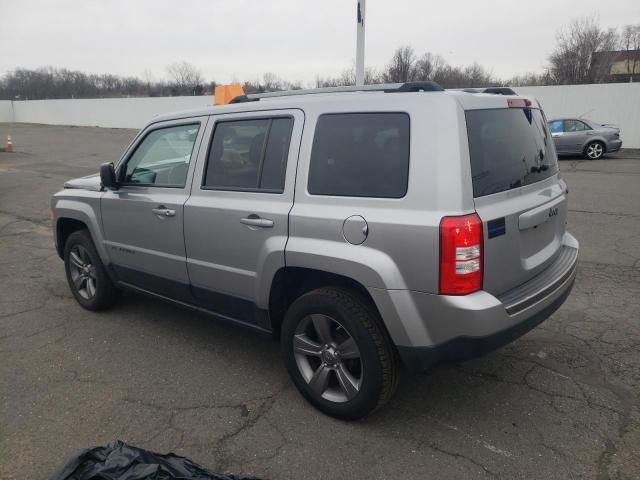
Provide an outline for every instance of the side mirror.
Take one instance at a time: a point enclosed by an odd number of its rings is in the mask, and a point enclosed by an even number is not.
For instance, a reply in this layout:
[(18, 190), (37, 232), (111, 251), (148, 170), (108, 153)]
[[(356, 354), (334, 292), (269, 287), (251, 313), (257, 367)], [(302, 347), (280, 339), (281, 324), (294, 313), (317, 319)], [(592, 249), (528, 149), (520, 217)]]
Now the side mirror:
[(115, 189), (119, 186), (116, 177), (115, 168), (113, 163), (103, 163), (100, 168), (100, 173), (101, 183), (103, 188), (111, 189)]

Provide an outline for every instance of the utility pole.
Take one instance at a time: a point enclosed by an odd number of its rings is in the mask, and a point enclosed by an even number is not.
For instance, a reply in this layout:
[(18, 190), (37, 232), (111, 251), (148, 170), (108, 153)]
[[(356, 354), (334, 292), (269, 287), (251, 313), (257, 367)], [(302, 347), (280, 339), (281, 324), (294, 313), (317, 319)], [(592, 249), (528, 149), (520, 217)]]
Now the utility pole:
[(359, 86), (364, 85), (364, 58), (365, 36), (365, 22), (366, 0), (357, 0), (357, 35), (356, 58), (356, 85)]

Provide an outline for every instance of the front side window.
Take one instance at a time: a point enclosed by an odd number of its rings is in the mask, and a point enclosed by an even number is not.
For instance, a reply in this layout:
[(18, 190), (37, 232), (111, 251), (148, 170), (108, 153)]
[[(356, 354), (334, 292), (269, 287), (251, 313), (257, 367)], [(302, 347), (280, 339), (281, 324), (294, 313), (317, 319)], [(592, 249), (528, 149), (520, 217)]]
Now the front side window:
[(156, 129), (147, 134), (126, 163), (123, 180), (123, 184), (173, 187), (184, 187), (193, 150), (200, 126), (199, 124), (190, 124)]
[(549, 122), (549, 129), (551, 133), (559, 133), (563, 132), (563, 121), (561, 120), (557, 120)]
[(410, 125), (409, 116), (404, 113), (348, 113), (322, 115), (318, 118), (311, 154), (308, 190), (311, 195), (323, 195), (386, 198), (402, 198), (407, 192), (409, 161), (409, 145)]
[(244, 190), (277, 193), (283, 192), (293, 123), (293, 119), (289, 117), (267, 118), (219, 122), (216, 126), (211, 144), (203, 187), (213, 189)]

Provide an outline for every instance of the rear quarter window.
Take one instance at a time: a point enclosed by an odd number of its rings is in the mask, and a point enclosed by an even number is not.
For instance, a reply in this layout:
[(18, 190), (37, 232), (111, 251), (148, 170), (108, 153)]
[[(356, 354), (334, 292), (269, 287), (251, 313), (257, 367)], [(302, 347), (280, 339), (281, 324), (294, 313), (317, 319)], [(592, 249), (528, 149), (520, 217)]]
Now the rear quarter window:
[(521, 187), (544, 180), (558, 172), (557, 158), (551, 135), (547, 127), (545, 118), (540, 110), (528, 108), (510, 108), (504, 109), (470, 110), (465, 111), (466, 118), (474, 198)]
[(309, 194), (318, 195), (389, 198), (400, 198), (406, 195), (407, 189), (409, 161), (409, 137), (410, 125), (409, 116), (404, 113), (347, 113), (322, 115), (318, 118), (311, 154), (308, 187)]

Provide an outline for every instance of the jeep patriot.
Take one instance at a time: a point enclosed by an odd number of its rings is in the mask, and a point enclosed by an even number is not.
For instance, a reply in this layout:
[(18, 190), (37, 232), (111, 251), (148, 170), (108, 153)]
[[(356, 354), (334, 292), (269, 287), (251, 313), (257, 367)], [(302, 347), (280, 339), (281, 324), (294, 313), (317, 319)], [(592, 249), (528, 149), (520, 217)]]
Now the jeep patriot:
[(568, 188), (559, 173), (556, 151), (544, 114), (535, 100), (519, 96), (444, 90), (435, 83), (421, 82), (237, 96), (230, 104), (157, 117), (141, 130), (118, 162), (102, 165), (100, 174), (69, 181), (52, 199), (56, 249), (64, 263), (68, 282), (76, 300), (88, 310), (109, 308), (125, 288), (170, 301), (274, 336), (281, 341), (285, 366), (300, 393), (319, 410), (341, 419), (360, 419), (380, 407), (394, 394), (400, 366), (424, 371), (437, 364), (476, 357), (514, 340), (548, 318), (567, 299), (575, 278), (579, 243), (566, 230)]

